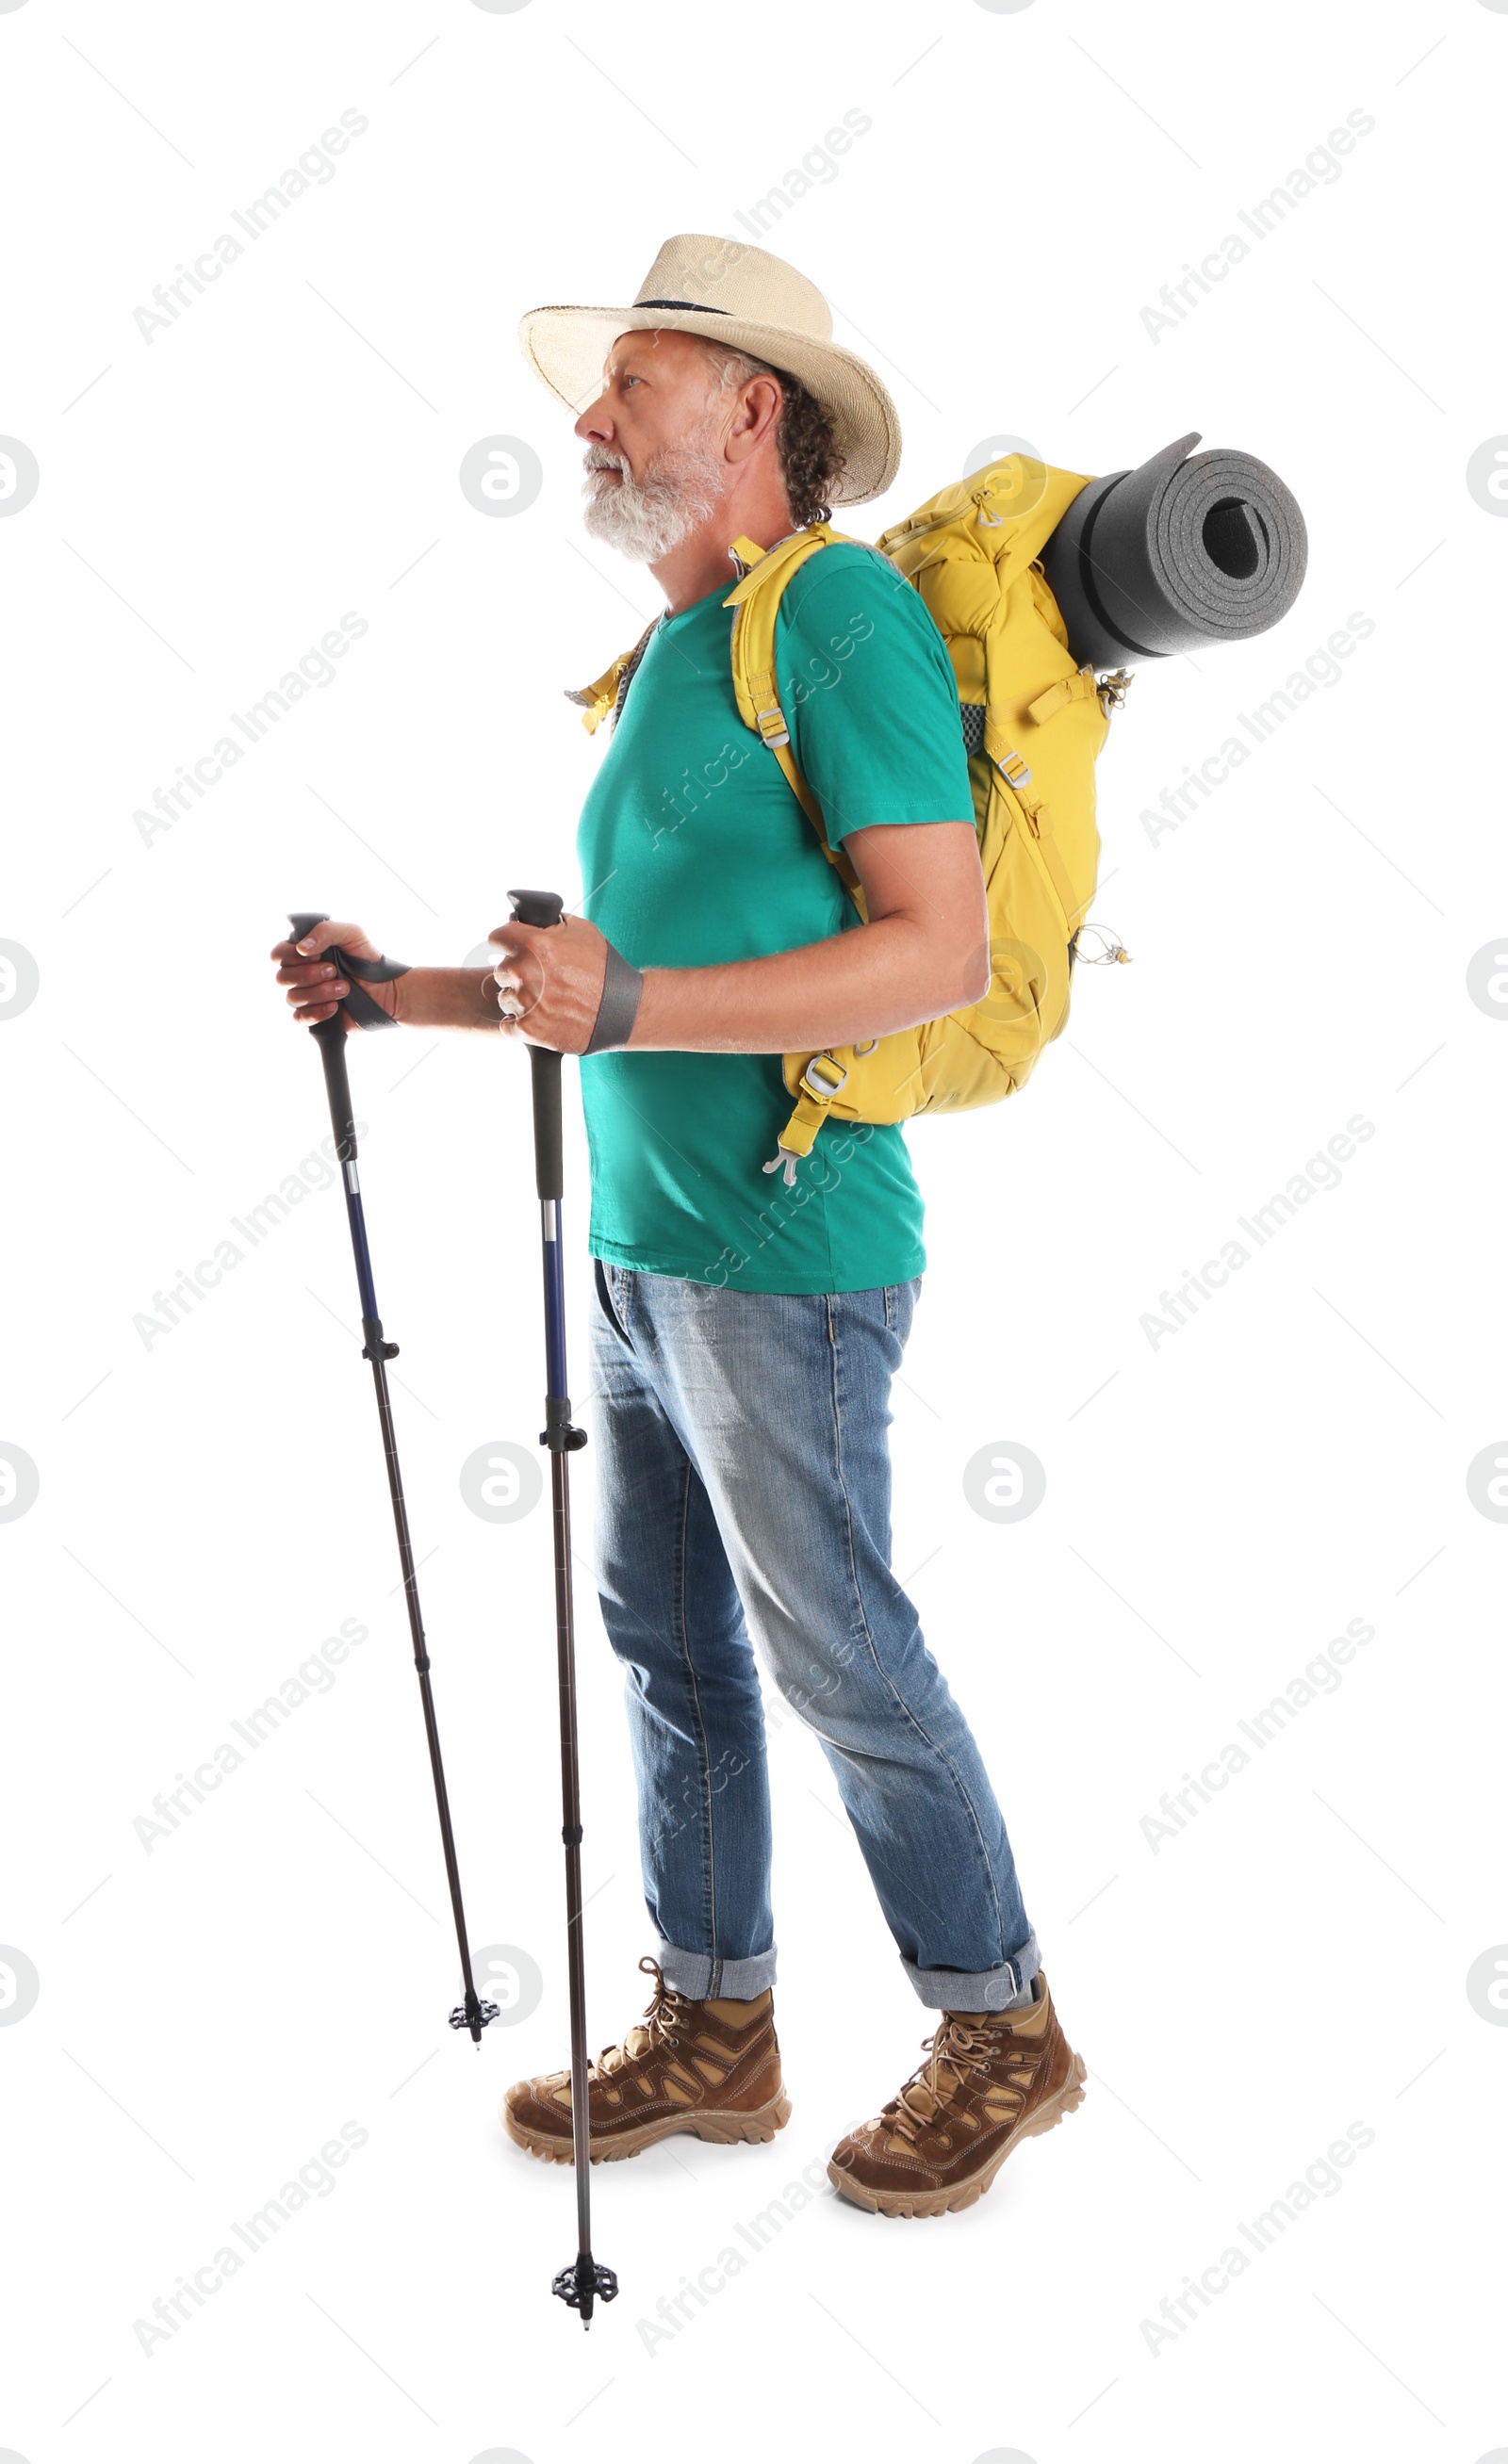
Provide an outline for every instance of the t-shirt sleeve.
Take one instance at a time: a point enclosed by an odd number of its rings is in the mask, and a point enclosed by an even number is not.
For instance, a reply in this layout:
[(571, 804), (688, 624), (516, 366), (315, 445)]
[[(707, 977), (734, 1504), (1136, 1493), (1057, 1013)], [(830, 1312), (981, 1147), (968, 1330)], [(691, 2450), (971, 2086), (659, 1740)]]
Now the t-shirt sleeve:
[(918, 592), (880, 558), (861, 551), (828, 548), (803, 567), (788, 586), (776, 621), (775, 671), (796, 762), (819, 801), (832, 844), (867, 825), (975, 820), (953, 671), (942, 638)]

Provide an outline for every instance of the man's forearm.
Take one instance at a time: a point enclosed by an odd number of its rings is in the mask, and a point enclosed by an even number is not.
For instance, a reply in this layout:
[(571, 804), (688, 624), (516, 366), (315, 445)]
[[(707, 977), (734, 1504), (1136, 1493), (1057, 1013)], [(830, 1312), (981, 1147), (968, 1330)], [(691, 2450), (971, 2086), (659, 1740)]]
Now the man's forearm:
[(979, 997), (988, 981), (984, 947), (961, 963), (955, 949), (940, 946), (908, 916), (877, 920), (817, 943), (765, 957), (691, 969), (649, 968), (628, 1049), (754, 1053), (781, 1053), (876, 1038), (938, 1016)]
[(500, 1025), (496, 983), (481, 968), (411, 968), (394, 981), (395, 1016), (399, 1023), (420, 1027), (487, 1029), (496, 1033)]

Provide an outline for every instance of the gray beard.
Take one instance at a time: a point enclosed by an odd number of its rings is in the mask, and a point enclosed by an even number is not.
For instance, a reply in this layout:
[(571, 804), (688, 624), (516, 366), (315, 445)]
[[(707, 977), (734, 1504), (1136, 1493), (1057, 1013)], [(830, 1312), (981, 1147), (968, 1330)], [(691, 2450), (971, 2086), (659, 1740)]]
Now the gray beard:
[[(614, 547), (632, 561), (653, 564), (667, 556), (714, 513), (724, 493), (725, 478), (722, 459), (702, 441), (706, 429), (694, 442), (664, 450), (650, 466), (642, 481), (635, 481), (623, 460), (595, 448), (588, 464), (586, 527), (588, 535)], [(594, 473), (607, 467), (620, 471), (619, 480), (599, 486)]]

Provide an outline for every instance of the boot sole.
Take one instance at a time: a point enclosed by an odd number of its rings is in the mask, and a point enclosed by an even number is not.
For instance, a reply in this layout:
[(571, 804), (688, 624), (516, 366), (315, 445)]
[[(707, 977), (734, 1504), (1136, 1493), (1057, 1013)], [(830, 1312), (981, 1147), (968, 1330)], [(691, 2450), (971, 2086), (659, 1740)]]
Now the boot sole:
[(1050, 2130), (1083, 2102), (1088, 2076), (1082, 2057), (1075, 2053), (1070, 2073), (1062, 2087), (1024, 2118), (985, 2168), (963, 2183), (932, 2191), (879, 2190), (864, 2186), (832, 2162), (828, 2167), (829, 2178), (841, 2196), (871, 2212), (905, 2218), (933, 2217), (968, 2209), (988, 2190), (1004, 2162), (1024, 2140)]
[[(792, 2107), (788, 2097), (783, 2092), (765, 2105), (748, 2112), (699, 2111), (660, 2117), (634, 2129), (591, 2144), (590, 2160), (592, 2164), (629, 2159), (672, 2135), (693, 2135), (711, 2144), (768, 2143), (788, 2121)], [(575, 2161), (572, 2144), (531, 2130), (518, 2122), (505, 2103), (500, 2116), (509, 2138), (529, 2155), (542, 2161), (569, 2165)]]

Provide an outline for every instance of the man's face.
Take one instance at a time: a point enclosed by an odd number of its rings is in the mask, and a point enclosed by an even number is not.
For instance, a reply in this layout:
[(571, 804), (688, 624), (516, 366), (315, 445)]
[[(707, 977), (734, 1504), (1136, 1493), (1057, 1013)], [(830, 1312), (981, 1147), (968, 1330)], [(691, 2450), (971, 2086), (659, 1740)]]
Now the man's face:
[(618, 337), (605, 365), (603, 391), (576, 424), (576, 433), (587, 443), (587, 529), (636, 561), (656, 562), (718, 509), (732, 474), (720, 448), (733, 405), (721, 399), (707, 360), (696, 338), (666, 329)]

